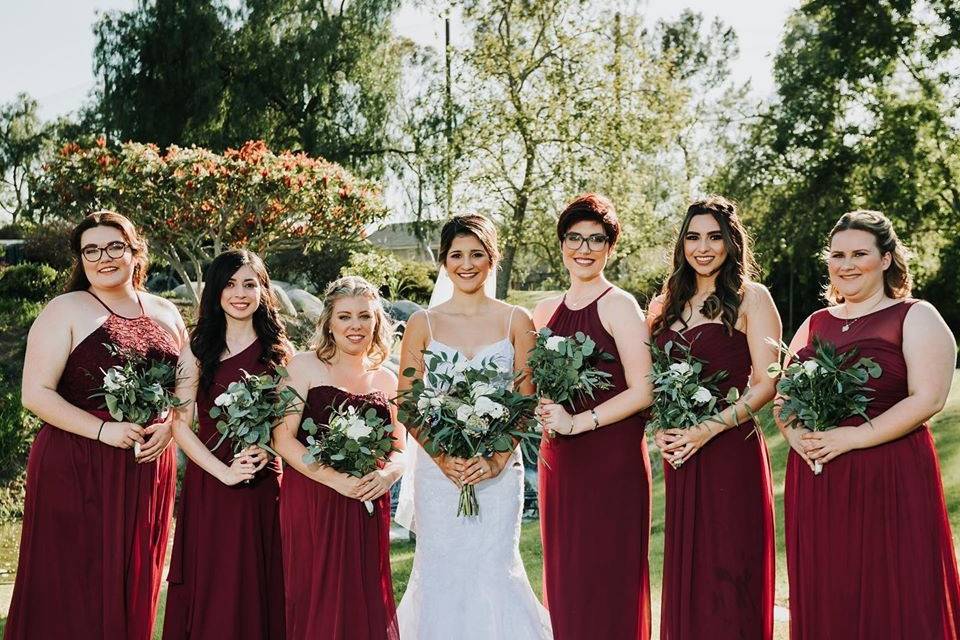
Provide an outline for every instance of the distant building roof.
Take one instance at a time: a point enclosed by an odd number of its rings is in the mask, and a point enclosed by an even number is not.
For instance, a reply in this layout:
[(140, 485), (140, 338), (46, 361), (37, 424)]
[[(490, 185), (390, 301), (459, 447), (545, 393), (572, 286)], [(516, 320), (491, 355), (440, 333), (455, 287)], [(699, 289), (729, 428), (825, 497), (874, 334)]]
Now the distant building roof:
[[(371, 242), (388, 250), (401, 251), (421, 251), (425, 249), (424, 244), (415, 236), (415, 222), (399, 222), (388, 224), (369, 235), (367, 239)], [(434, 252), (439, 249), (439, 229), (432, 225), (428, 231), (429, 245)]]

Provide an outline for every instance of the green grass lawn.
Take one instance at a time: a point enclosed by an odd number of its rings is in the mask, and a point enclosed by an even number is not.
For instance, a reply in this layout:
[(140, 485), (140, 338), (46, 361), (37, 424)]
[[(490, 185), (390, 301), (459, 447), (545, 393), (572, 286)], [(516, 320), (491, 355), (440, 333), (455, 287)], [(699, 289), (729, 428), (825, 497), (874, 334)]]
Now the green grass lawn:
[[(950, 519), (954, 534), (954, 545), (960, 554), (960, 459), (960, 373), (955, 377), (947, 407), (933, 420), (933, 429), (940, 457), (941, 469)], [(786, 565), (783, 530), (783, 486), (788, 447), (772, 427), (765, 429), (773, 471), (776, 517), (777, 568), (776, 603), (787, 607), (788, 599)], [(663, 555), (664, 498), (661, 472), (657, 468), (654, 475), (653, 508), (650, 559), (654, 638), (658, 638), (660, 593)], [(536, 521), (523, 524), (521, 540), (521, 554), (535, 592), (542, 597), (542, 559), (538, 525)], [(393, 545), (391, 551), (395, 592), (398, 601), (406, 587), (412, 565), (414, 549), (411, 542), (398, 542)], [(777, 639), (787, 640), (787, 625), (779, 622), (775, 627)], [(159, 639), (165, 596), (165, 589), (161, 599), (158, 629), (153, 636)], [(0, 619), (0, 632), (5, 624)]]

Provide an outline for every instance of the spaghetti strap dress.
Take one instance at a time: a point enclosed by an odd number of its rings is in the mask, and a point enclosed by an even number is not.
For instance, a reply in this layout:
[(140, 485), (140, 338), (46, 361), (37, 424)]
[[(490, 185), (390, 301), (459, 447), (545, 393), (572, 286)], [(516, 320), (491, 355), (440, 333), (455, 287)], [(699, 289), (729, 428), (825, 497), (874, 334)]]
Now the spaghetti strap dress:
[[(4, 635), (5, 639), (69, 640), (150, 640), (154, 623), (175, 492), (175, 447), (169, 446), (155, 462), (137, 463), (132, 449), (121, 449), (44, 423), (30, 450), (18, 571)], [(114, 313), (104, 304), (109, 317), (74, 348), (67, 360), (56, 391), (67, 401), (103, 420), (112, 420), (99, 398), (90, 397), (102, 387), (104, 371), (123, 362), (108, 346), (176, 366), (179, 350), (172, 336), (142, 310), (140, 316), (131, 319)]]

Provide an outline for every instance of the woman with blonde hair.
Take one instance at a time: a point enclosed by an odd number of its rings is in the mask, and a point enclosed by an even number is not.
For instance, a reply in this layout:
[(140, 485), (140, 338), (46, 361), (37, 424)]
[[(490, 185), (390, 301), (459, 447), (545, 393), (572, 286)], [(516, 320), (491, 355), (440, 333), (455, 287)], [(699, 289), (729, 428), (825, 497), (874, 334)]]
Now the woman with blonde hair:
[[(300, 414), (290, 414), (274, 432), (274, 447), (287, 463), (280, 494), (280, 515), (284, 571), (287, 638), (374, 640), (395, 640), (399, 638), (390, 569), (389, 544), (390, 510), (389, 490), (403, 472), (394, 455), (385, 466), (359, 479), (323, 465), (304, 463), (306, 435), (299, 425), (309, 417), (321, 428), (328, 423), (333, 409), (347, 404), (356, 407), (360, 413), (371, 407), (386, 421), (393, 423), (397, 449), (403, 448), (402, 429), (396, 423), (394, 407), (389, 402), (397, 393), (397, 376), (382, 366), (389, 356), (393, 332), (376, 287), (360, 277), (350, 276), (338, 279), (328, 286), (312, 350), (298, 354), (289, 362), (287, 383), (307, 401)], [(372, 518), (365, 509), (364, 500), (376, 502)]]

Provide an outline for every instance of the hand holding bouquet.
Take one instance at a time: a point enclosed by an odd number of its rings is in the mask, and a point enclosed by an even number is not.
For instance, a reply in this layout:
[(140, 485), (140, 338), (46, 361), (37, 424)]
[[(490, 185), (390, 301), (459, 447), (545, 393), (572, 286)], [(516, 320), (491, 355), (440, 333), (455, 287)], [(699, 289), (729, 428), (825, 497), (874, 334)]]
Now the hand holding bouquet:
[[(772, 340), (767, 341), (778, 350), (782, 356), (791, 358), (790, 364), (785, 366), (779, 361), (768, 366), (768, 374), (773, 378), (780, 377), (777, 386), (778, 393), (784, 399), (779, 413), (788, 426), (804, 427), (813, 431), (823, 431), (835, 428), (840, 422), (854, 415), (859, 416), (869, 423), (866, 411), (870, 399), (866, 394), (871, 390), (866, 385), (870, 378), (878, 378), (882, 373), (881, 367), (871, 358), (857, 358), (858, 350), (854, 348), (840, 354), (833, 343), (813, 338), (813, 356), (801, 362), (785, 343)], [(822, 462), (814, 461), (814, 473), (818, 475), (822, 472)]]
[(650, 432), (692, 428), (714, 417), (721, 408), (717, 406), (721, 400), (731, 404), (739, 398), (739, 391), (732, 387), (725, 397), (720, 394), (717, 385), (728, 377), (727, 371), (718, 371), (708, 376), (702, 376), (704, 363), (693, 356), (689, 347), (679, 342), (667, 341), (662, 349), (654, 342), (649, 343), (652, 360), (650, 376), (653, 387), (654, 398), (647, 427)]
[[(124, 351), (111, 344), (104, 344), (110, 354), (124, 359), (122, 363), (100, 371), (104, 374), (102, 386), (90, 397), (103, 397), (104, 405), (114, 420), (120, 422), (130, 422), (141, 426), (166, 416), (170, 409), (182, 404), (173, 392), (176, 382), (176, 367), (163, 361), (150, 360), (133, 352)], [(134, 455), (140, 457), (140, 442), (134, 442)]]
[[(536, 399), (513, 391), (508, 384), (514, 378), (513, 374), (502, 370), (491, 360), (482, 361), (479, 367), (467, 367), (461, 356), (424, 351), (424, 378), (413, 380), (411, 387), (398, 396), (399, 419), (402, 423), (417, 430), (417, 438), (431, 456), (442, 454), (460, 458), (489, 457), (496, 453), (513, 451), (517, 440), (524, 446), (534, 448), (540, 433), (530, 428)], [(461, 487), (458, 515), (471, 516), (480, 514), (474, 485), (466, 484)], [(413, 378), (416, 372), (411, 368), (403, 372), (404, 377)]]
[(214, 450), (226, 440), (230, 439), (235, 454), (250, 446), (256, 445), (276, 456), (276, 452), (269, 446), (273, 429), (293, 408), (295, 404), (303, 399), (290, 387), (280, 388), (281, 380), (288, 375), (284, 368), (278, 367), (275, 375), (254, 375), (244, 371), (241, 379), (230, 384), (224, 392), (217, 396), (209, 412), (210, 417), (218, 420), (216, 427), (221, 435)]
[[(318, 437), (319, 427), (310, 417), (303, 421), (301, 427), (309, 434), (307, 438), (307, 451), (302, 460), (308, 464), (318, 463), (329, 466), (339, 472), (361, 478), (383, 466), (394, 449), (393, 426), (381, 417), (372, 406), (361, 412), (355, 406), (344, 403), (338, 407), (333, 407), (326, 431)], [(371, 516), (374, 511), (374, 503), (366, 499), (364, 505)]]

